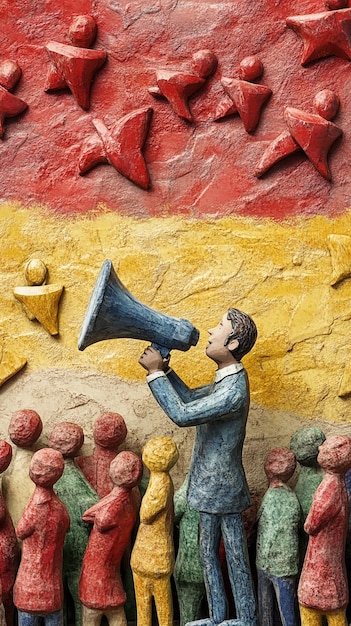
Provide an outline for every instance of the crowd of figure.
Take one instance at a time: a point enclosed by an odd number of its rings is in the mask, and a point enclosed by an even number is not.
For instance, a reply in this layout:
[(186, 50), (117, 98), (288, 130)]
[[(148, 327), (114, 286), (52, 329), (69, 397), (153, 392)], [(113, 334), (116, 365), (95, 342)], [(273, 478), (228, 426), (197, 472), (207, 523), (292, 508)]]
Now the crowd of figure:
[[(170, 626), (173, 622), (172, 574), (174, 578), (180, 625), (200, 619), (206, 610), (205, 587), (199, 542), (199, 513), (187, 501), (188, 474), (175, 495), (169, 472), (178, 459), (177, 446), (170, 437), (154, 437), (144, 446), (142, 460), (131, 451), (118, 452), (128, 434), (124, 420), (118, 413), (103, 413), (93, 424), (94, 448), (92, 455), (78, 456), (84, 441), (83, 428), (71, 422), (58, 423), (49, 434), (48, 447), (35, 450), (43, 426), (39, 415), (34, 410), (20, 410), (13, 415), (8, 429), (12, 445), (5, 441), (0, 441), (0, 470), (2, 477), (0, 540), (0, 574), (2, 594), (1, 621), (4, 626), (38, 624), (41, 617), (50, 625), (74, 623), (78, 626), (98, 626), (104, 615), (110, 626), (123, 626), (129, 621), (144, 625), (152, 623), (154, 601), (160, 626)], [(336, 436), (327, 438), (318, 427), (307, 427), (294, 434), (288, 448), (275, 448), (267, 455), (264, 466), (269, 486), (246, 533), (254, 532), (255, 541), (249, 543), (258, 569), (252, 574), (256, 582), (260, 625), (270, 626), (280, 620), (283, 626), (296, 626), (301, 619), (319, 624), (323, 614), (334, 623), (344, 625), (348, 599), (344, 556), (348, 509), (346, 485), (350, 483), (351, 442), (349, 437)], [(225, 549), (220, 542), (219, 558), (226, 582)], [(290, 484), (298, 462), (298, 478)], [(149, 471), (143, 479), (143, 463)], [(173, 538), (174, 524), (176, 529), (176, 550)], [(230, 608), (235, 619), (234, 602)]]
[[(351, 437), (338, 435), (327, 437), (316, 427), (303, 428), (292, 437), (289, 448), (274, 448), (263, 463), (269, 484), (252, 525), (248, 513), (251, 499), (242, 462), (242, 451), (250, 402), (248, 378), (241, 359), (253, 348), (257, 335), (256, 325), (248, 315), (231, 307), (210, 332), (205, 354), (218, 365), (213, 383), (191, 390), (169, 366), (169, 357), (164, 358), (156, 348), (148, 346), (138, 361), (146, 370), (150, 390), (168, 417), (180, 427), (193, 426), (197, 431), (188, 475), (175, 496), (170, 471), (178, 459), (178, 448), (171, 437), (154, 437), (145, 443), (141, 459), (131, 451), (118, 451), (128, 434), (123, 417), (116, 413), (103, 413), (93, 425), (94, 450), (90, 456), (78, 456), (84, 440), (83, 428), (73, 422), (58, 423), (48, 436), (48, 447), (35, 449), (43, 424), (35, 410), (16, 411), (9, 425), (9, 436), (16, 449), (12, 463), (12, 445), (0, 439), (0, 473), (4, 473), (0, 498), (0, 577), (1, 587), (0, 626), (31, 626), (63, 626), (99, 626), (104, 617), (111, 626), (126, 626), (127, 621), (136, 621), (137, 626), (152, 626), (154, 604), (159, 626), (173, 626), (173, 599), (171, 578), (174, 573), (181, 626), (272, 626), (279, 620), (285, 626), (321, 626), (324, 617), (330, 626), (347, 626), (348, 587), (345, 563), (349, 514), (347, 486), (351, 481)], [(254, 566), (247, 547), (248, 529), (255, 557)], [(174, 550), (174, 523), (179, 527), (178, 550)], [(294, 490), (290, 485), (298, 461), (300, 469)], [(202, 602), (206, 592), (208, 618), (203, 616)], [(73, 615), (69, 615), (69, 598), (73, 603)], [(143, 480), (143, 463), (148, 471)], [(230, 613), (230, 594), (234, 603)]]

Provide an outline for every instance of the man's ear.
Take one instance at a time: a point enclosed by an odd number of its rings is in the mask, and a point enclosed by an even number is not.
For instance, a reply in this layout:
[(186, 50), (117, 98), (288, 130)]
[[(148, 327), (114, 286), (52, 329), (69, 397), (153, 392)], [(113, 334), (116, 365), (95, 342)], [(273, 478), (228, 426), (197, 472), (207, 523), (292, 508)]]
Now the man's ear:
[(239, 344), (239, 343), (238, 339), (232, 339), (227, 345), (227, 347), (229, 351), (234, 351), (238, 348)]

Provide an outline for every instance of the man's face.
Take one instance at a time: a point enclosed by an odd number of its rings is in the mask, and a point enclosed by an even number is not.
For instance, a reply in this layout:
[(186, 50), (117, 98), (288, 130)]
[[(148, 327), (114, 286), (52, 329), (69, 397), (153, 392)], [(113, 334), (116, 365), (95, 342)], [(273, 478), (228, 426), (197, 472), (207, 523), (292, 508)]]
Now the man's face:
[[(219, 365), (228, 364), (234, 360), (229, 350), (229, 349), (235, 349), (236, 345), (232, 345), (233, 342), (226, 346), (224, 345), (228, 337), (233, 331), (231, 321), (227, 319), (227, 313), (225, 313), (218, 325), (214, 328), (208, 331), (210, 335), (206, 349), (206, 355)], [(233, 341), (238, 345), (237, 339)]]

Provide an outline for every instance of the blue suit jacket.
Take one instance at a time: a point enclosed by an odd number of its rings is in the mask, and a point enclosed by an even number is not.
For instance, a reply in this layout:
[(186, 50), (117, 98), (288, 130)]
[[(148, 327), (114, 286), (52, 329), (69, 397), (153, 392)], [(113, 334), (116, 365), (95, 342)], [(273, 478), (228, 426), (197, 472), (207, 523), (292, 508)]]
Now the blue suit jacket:
[(242, 462), (242, 449), (245, 436), (247, 418), (249, 406), (249, 386), (245, 369), (239, 371), (227, 375), (218, 382), (192, 390), (172, 371), (167, 375), (150, 380), (149, 385), (154, 397), (171, 420), (180, 427), (196, 426), (196, 434), (190, 470), (188, 493), (189, 504), (198, 511), (219, 514), (239, 513), (251, 505), (250, 497)]

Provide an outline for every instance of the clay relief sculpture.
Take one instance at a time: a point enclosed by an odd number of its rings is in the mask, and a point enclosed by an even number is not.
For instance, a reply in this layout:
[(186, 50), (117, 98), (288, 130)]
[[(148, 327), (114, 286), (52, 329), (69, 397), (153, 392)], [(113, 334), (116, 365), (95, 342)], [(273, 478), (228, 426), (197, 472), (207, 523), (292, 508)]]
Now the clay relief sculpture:
[(110, 626), (126, 626), (127, 623), (124, 608), (126, 597), (121, 577), (120, 567), (122, 558), (131, 536), (132, 531), (136, 521), (138, 507), (132, 492), (141, 480), (143, 469), (141, 460), (133, 453), (128, 451), (122, 451), (112, 460), (110, 468), (110, 479), (114, 485), (112, 491), (83, 514), (83, 521), (93, 524), (93, 528), (91, 533), (83, 560), (79, 586), (79, 593), (83, 608), (83, 626), (95, 626), (99, 624), (104, 615)]
[(327, 180), (331, 180), (331, 175), (328, 165), (328, 153), (333, 144), (342, 134), (342, 130), (330, 121), (337, 113), (339, 106), (339, 98), (334, 92), (328, 89), (324, 89), (315, 95), (314, 104), (317, 114), (311, 113), (291, 107), (285, 109), (284, 117), (288, 130), (282, 132), (266, 149), (255, 169), (255, 175), (260, 178), (275, 164), (292, 154), (302, 151), (320, 174)]
[(345, 547), (348, 525), (348, 499), (344, 476), (351, 467), (351, 437), (336, 435), (327, 438), (325, 442), (320, 446), (317, 461), (325, 472), (325, 476), (315, 493), (310, 511), (305, 522), (304, 528), (310, 537), (298, 587), (298, 597), (302, 626), (315, 625), (322, 625), (323, 616), (333, 624), (343, 626), (347, 623), (345, 612), (348, 600), (348, 591), (345, 567)]
[(37, 626), (42, 623), (47, 626), (63, 626), (63, 601), (62, 560), (64, 539), (70, 522), (67, 509), (54, 492), (53, 486), (63, 473), (64, 467), (64, 461), (61, 453), (55, 450), (44, 448), (34, 453), (30, 466), (30, 476), (35, 485), (35, 490), (16, 528), (17, 537), (22, 541), (22, 556), (14, 587), (14, 603), (18, 610), (18, 620), (19, 626)]
[(179, 525), (179, 543), (174, 572), (174, 578), (176, 586), (180, 616), (180, 626), (184, 626), (189, 622), (196, 620), (200, 617), (200, 609), (202, 601), (205, 595), (205, 589), (203, 569), (200, 557), (199, 536), (199, 512), (190, 506), (187, 500), (186, 494), (189, 480), (188, 474), (181, 486), (174, 495), (174, 523)]
[(328, 11), (314, 14), (287, 17), (286, 21), (287, 25), (295, 31), (302, 39), (304, 48), (301, 60), (301, 65), (306, 65), (314, 61), (333, 55), (346, 60), (351, 60), (351, 8), (348, 8), (348, 0), (326, 0), (325, 5)]
[(156, 74), (157, 87), (150, 87), (148, 91), (154, 98), (163, 98), (167, 100), (173, 110), (179, 117), (193, 123), (193, 117), (190, 111), (188, 102), (189, 98), (202, 88), (205, 84), (207, 79), (214, 73), (217, 67), (217, 56), (210, 50), (200, 50), (193, 54), (191, 64), (191, 72), (175, 70), (159, 70)]
[(263, 65), (259, 58), (255, 55), (246, 57), (240, 62), (239, 69), (239, 78), (222, 77), (221, 83), (230, 99), (232, 104), (228, 106), (221, 104), (214, 119), (218, 119), (238, 112), (247, 133), (254, 132), (259, 122), (262, 109), (272, 94), (272, 90), (264, 85), (256, 84), (254, 81), (260, 78), (263, 73)]
[[(61, 453), (64, 459), (64, 469), (62, 475), (56, 483), (55, 492), (65, 505), (70, 517), (70, 526), (65, 539), (63, 550), (63, 580), (73, 600), (76, 626), (82, 626), (82, 607), (79, 597), (79, 580), (83, 558), (88, 542), (91, 526), (82, 520), (83, 513), (99, 500), (98, 496), (74, 461), (84, 441), (84, 434), (81, 426), (70, 422), (61, 422), (54, 427), (49, 437), (49, 443), (50, 447)], [(67, 615), (67, 598), (65, 598), (65, 612)]]
[(59, 334), (58, 317), (58, 311), (59, 303), (63, 290), (63, 286), (55, 284), (45, 284), (48, 274), (46, 265), (39, 259), (32, 259), (26, 264), (25, 271), (25, 275), (28, 285), (14, 288), (14, 296), (21, 302), (26, 314), (31, 321), (36, 320), (53, 336)]
[(272, 626), (274, 622), (275, 600), (277, 604), (282, 624), (286, 626), (297, 626), (298, 622), (296, 585), (299, 568), (299, 545), (298, 536), (301, 519), (301, 510), (299, 502), (293, 490), (288, 486), (287, 482), (292, 476), (296, 467), (296, 459), (294, 453), (286, 448), (274, 448), (266, 457), (264, 467), (269, 486), (263, 498), (258, 514), (257, 546), (256, 563), (258, 575), (258, 601), (260, 622), (260, 626)]
[(249, 626), (256, 626), (258, 622), (255, 595), (242, 517), (241, 512), (250, 505), (250, 495), (242, 463), (242, 451), (249, 406), (249, 391), (247, 375), (240, 359), (253, 348), (257, 335), (257, 330), (253, 321), (248, 315), (232, 307), (225, 313), (217, 326), (210, 330), (206, 353), (218, 366), (214, 383), (190, 390), (167, 364), (157, 350), (151, 346), (146, 349), (138, 361), (148, 372), (147, 381), (155, 398), (170, 419), (180, 427), (196, 426), (196, 435), (190, 470), (187, 496), (189, 504), (200, 512), (200, 550), (210, 615), (208, 619), (200, 621), (201, 626), (211, 626), (222, 623), (231, 626), (237, 621), (228, 620), (228, 607), (219, 557), (219, 537), (223, 536), (231, 586), (236, 602), (237, 619)]
[(146, 191), (150, 186), (150, 178), (143, 153), (143, 149), (149, 130), (153, 109), (148, 107), (135, 110), (121, 118), (109, 129), (101, 119), (94, 119), (93, 123), (98, 135), (93, 135), (84, 141), (78, 163), (79, 174), (83, 175), (98, 164), (107, 163), (111, 165), (123, 176)]
[(169, 472), (178, 460), (178, 450), (174, 441), (168, 437), (155, 437), (147, 442), (143, 449), (142, 458), (145, 465), (150, 471), (150, 478), (147, 489), (141, 503), (140, 514), (140, 523), (132, 552), (131, 563), (133, 573), (137, 610), (137, 626), (149, 626), (152, 618), (152, 598), (154, 598), (159, 626), (173, 626), (173, 605), (170, 580), (174, 567), (173, 527), (174, 519), (173, 497), (174, 493), (173, 484)]
[(10, 439), (13, 444), (13, 456), (11, 465), (3, 476), (3, 492), (8, 510), (16, 527), (33, 493), (35, 486), (29, 475), (29, 470), (32, 457), (36, 449), (36, 445), (42, 432), (43, 425), (40, 417), (38, 413), (31, 409), (22, 409), (15, 412), (12, 416), (9, 423), (8, 432)]
[(3, 138), (5, 130), (4, 127), (4, 120), (9, 117), (14, 117), (26, 110), (28, 106), (26, 102), (11, 93), (20, 79), (22, 73), (18, 64), (14, 61), (7, 59), (0, 62), (0, 138)]
[(87, 110), (90, 105), (90, 94), (91, 86), (94, 76), (106, 61), (107, 55), (104, 50), (89, 50), (96, 37), (97, 26), (93, 17), (89, 15), (78, 15), (72, 19), (68, 34), (72, 45), (50, 41), (46, 47), (51, 63), (44, 91), (55, 91), (68, 88), (81, 108)]
[[(1, 488), (0, 493), (0, 589), (1, 591), (0, 596), (2, 600), (2, 607), (0, 607), (0, 621), (1, 623), (4, 609), (5, 622), (7, 626), (13, 626), (14, 620), (13, 587), (19, 562), (19, 551), (17, 539), (14, 526), (4, 499)], [(10, 444), (4, 440), (0, 440), (0, 475), (7, 470), (12, 458), (12, 448)]]
[(121, 445), (124, 441), (127, 435), (127, 428), (124, 419), (119, 413), (105, 412), (100, 415), (95, 421), (93, 425), (93, 429), (94, 449), (92, 455), (79, 456), (75, 458), (75, 462), (100, 498), (102, 498), (109, 494), (113, 488), (114, 484), (110, 475), (110, 465), (112, 461), (116, 456)]
[(0, 347), (0, 387), (11, 378), (24, 368), (27, 363), (27, 359), (13, 352), (6, 348)]

